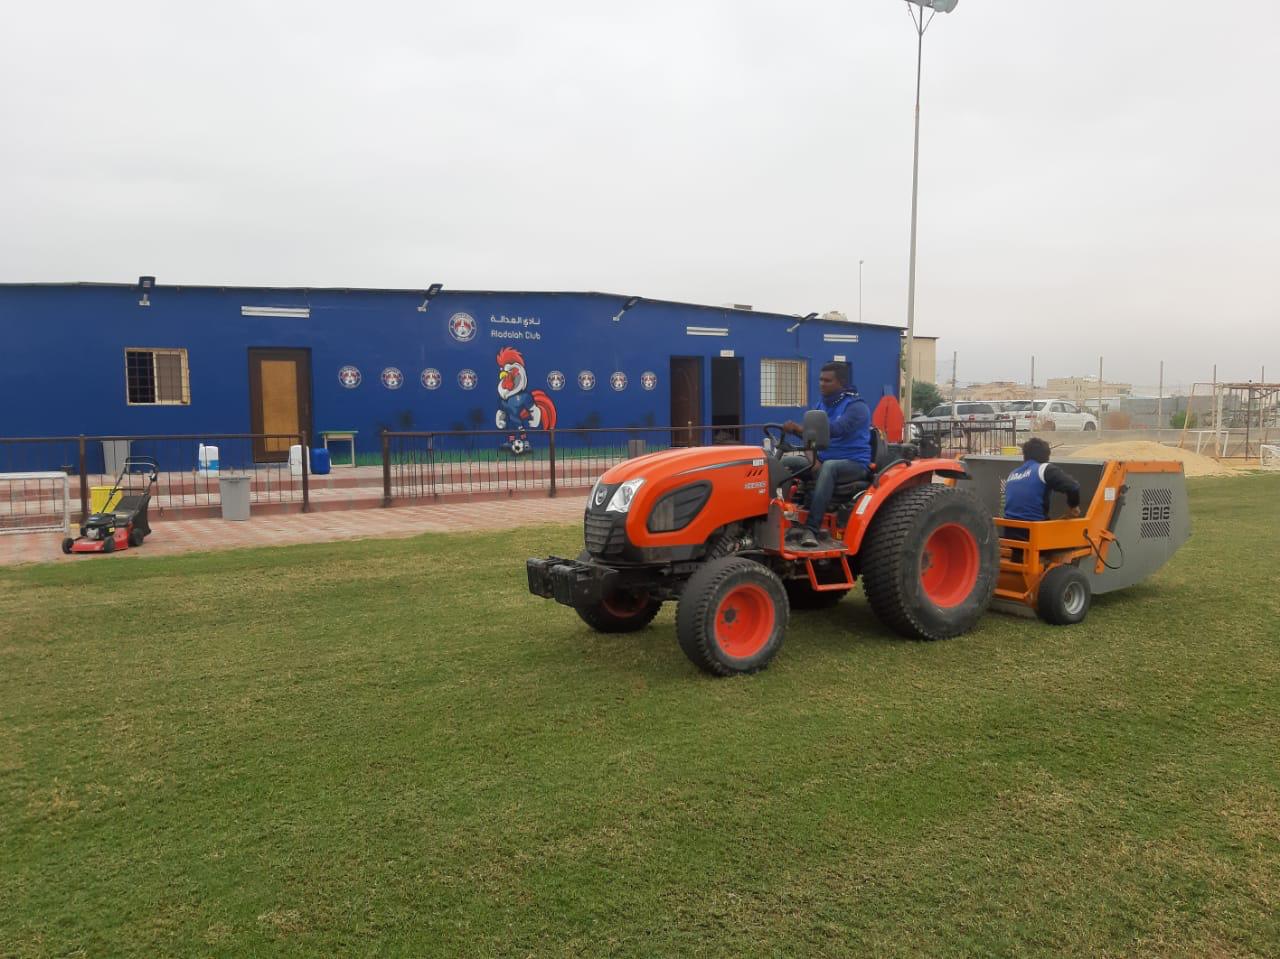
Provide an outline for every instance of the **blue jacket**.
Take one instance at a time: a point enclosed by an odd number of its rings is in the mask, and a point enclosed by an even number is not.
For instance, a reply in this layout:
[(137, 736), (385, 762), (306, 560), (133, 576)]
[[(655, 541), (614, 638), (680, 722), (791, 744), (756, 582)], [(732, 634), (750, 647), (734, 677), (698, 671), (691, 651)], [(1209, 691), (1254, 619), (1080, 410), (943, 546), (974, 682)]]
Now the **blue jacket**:
[(820, 461), (837, 460), (847, 460), (868, 466), (872, 457), (870, 433), (871, 423), (871, 414), (868, 404), (853, 390), (845, 390), (829, 402), (822, 398), (811, 409), (827, 412), (830, 423), (830, 446), (817, 454)]
[(1063, 492), (1067, 497), (1068, 505), (1074, 507), (1080, 504), (1080, 489), (1078, 483), (1054, 464), (1027, 460), (1009, 474), (1005, 483), (1005, 518), (1026, 521), (1043, 521), (1047, 519), (1052, 491)]

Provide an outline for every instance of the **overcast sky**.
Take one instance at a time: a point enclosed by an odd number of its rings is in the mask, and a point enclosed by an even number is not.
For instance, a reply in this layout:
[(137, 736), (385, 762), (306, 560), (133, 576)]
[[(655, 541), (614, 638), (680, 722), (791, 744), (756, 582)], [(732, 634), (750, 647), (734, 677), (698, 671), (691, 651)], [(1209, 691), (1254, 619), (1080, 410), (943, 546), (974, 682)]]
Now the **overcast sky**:
[[(903, 0), (769, 3), (722, 0), (612, 4), (593, 2), (135, 3), (5, 3), (0, 55), (0, 281), (131, 280), (146, 272), (166, 283), (362, 286), (604, 291), (707, 303), (739, 302), (784, 312), (859, 311), (858, 259), (864, 260), (862, 315), (867, 321), (905, 325), (915, 37)], [(963, 0), (953, 14), (937, 16), (925, 39), (917, 331), (940, 336), (940, 358), (958, 350), (961, 379), (1026, 379), (1034, 352), (1038, 377), (1095, 373), (1102, 353), (1108, 377), (1153, 384), (1162, 358), (1168, 383), (1219, 378), (1280, 377), (1280, 7), (1259, 3)]]

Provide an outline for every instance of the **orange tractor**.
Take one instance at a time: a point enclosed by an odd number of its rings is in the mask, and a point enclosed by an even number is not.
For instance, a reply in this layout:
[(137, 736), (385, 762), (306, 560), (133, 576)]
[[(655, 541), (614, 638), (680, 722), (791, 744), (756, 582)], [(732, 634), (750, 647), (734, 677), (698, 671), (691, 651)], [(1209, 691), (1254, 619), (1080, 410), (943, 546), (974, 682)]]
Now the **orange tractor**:
[(722, 676), (763, 670), (781, 648), (791, 609), (829, 607), (850, 591), (860, 575), (871, 608), (886, 625), (905, 637), (928, 640), (952, 637), (969, 630), (989, 607), (999, 567), (999, 547), (991, 512), (972, 493), (936, 479), (965, 479), (965, 465), (954, 459), (920, 458), (914, 445), (889, 445), (873, 430), (874, 454), (869, 479), (838, 484), (823, 526), (835, 540), (820, 549), (795, 550), (786, 545), (786, 530), (807, 518), (803, 503), (811, 486), (815, 454), (829, 442), (829, 422), (820, 410), (805, 415), (802, 447), (790, 446), (780, 424), (765, 426), (765, 444), (674, 449), (635, 458), (612, 467), (596, 483), (585, 510), (585, 551), (575, 560), (554, 556), (526, 561), (530, 592), (574, 608), (585, 623), (602, 633), (639, 631), (653, 620), (664, 602), (677, 601), (677, 638), (684, 653), (702, 670)]

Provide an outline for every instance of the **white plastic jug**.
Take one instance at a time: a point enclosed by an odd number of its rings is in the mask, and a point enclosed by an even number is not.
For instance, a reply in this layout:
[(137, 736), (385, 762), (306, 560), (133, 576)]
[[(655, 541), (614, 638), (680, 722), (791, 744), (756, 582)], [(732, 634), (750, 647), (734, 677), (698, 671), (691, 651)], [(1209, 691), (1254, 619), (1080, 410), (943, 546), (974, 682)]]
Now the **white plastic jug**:
[[(289, 456), (289, 466), (291, 475), (296, 476), (301, 476), (303, 469), (303, 449), (301, 445), (296, 444), (290, 447)], [(309, 456), (309, 449), (307, 452)]]
[(217, 474), (219, 470), (219, 452), (218, 447), (201, 443), (199, 447), (197, 468), (199, 473), (208, 474)]

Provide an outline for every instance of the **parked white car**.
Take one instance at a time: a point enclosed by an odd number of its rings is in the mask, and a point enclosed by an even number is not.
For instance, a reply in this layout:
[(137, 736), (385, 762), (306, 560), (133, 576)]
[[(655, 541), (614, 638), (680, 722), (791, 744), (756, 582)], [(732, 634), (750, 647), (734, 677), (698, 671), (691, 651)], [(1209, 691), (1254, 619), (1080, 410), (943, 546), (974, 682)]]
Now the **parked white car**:
[(1039, 431), (1097, 431), (1098, 422), (1095, 416), (1064, 400), (1042, 400), (1038, 401), (1012, 401), (1005, 413), (1013, 417), (1016, 430), (1024, 432)]

